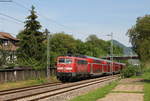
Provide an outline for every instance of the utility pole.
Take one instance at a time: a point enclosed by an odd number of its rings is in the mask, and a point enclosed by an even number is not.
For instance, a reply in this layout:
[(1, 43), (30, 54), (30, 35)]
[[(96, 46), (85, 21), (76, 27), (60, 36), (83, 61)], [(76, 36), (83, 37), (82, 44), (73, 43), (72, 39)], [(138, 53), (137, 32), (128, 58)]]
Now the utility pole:
[[(112, 72), (113, 72), (113, 33), (111, 33), (111, 57), (112, 65), (111, 63)], [(112, 73), (112, 74), (113, 74), (113, 73)]]
[(110, 52), (110, 60), (112, 61), (111, 64), (111, 72), (113, 72), (113, 33), (106, 35), (111, 37), (111, 39)]
[(45, 29), (45, 32), (47, 36), (47, 65), (46, 72), (47, 78), (49, 78), (50, 72), (50, 43), (49, 40), (50, 42), (50, 37), (49, 33), (51, 33), (47, 30), (49, 29)]

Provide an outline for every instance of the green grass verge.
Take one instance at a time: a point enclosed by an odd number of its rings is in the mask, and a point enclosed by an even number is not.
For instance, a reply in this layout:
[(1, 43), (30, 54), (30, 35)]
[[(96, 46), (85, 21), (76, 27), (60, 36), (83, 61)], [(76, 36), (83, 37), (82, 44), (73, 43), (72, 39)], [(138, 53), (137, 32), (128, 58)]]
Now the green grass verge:
[(150, 80), (148, 84), (148, 82), (144, 84), (144, 101), (150, 101)]
[(144, 71), (146, 72), (142, 75), (142, 79), (143, 77), (145, 81), (144, 82), (144, 101), (150, 101), (150, 69), (148, 70)]
[(3, 90), (9, 89), (22, 87), (31, 86), (35, 85), (42, 84), (50, 82), (57, 82), (57, 80), (55, 76), (53, 77), (48, 78), (50, 79), (45, 78), (35, 79), (22, 81), (10, 82), (0, 84), (0, 91)]
[(96, 90), (90, 92), (86, 94), (76, 97), (69, 101), (96, 101), (98, 99), (103, 97), (111, 91), (118, 83), (119, 82), (113, 82), (101, 88), (99, 88)]
[(135, 76), (131, 78), (143, 78), (145, 80), (143, 81), (144, 87), (144, 101), (150, 101), (150, 69), (148, 69), (144, 70), (144, 73), (140, 76)]

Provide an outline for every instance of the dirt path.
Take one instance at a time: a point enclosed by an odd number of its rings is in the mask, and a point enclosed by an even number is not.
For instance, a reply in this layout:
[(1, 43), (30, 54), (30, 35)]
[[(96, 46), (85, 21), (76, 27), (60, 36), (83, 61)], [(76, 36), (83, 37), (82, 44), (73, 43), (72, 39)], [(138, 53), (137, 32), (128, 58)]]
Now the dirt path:
[(110, 93), (103, 98), (96, 101), (144, 101), (143, 95), (144, 97), (143, 90), (143, 86), (142, 81), (144, 80), (140, 79), (124, 79), (120, 81), (118, 86), (115, 87), (111, 92), (112, 93)]

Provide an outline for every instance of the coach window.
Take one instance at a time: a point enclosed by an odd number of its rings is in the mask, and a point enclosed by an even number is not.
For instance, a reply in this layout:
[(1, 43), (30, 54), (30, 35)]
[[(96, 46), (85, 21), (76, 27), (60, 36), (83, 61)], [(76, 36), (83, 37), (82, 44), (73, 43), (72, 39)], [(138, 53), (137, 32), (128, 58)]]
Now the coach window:
[(78, 60), (77, 63), (80, 64), (87, 64), (87, 61), (85, 60)]
[(80, 64), (81, 64), (81, 60), (77, 60), (77, 63)]
[(94, 63), (100, 63), (100, 61), (98, 60), (94, 60)]
[(84, 60), (84, 64), (87, 64), (87, 62), (88, 61)]

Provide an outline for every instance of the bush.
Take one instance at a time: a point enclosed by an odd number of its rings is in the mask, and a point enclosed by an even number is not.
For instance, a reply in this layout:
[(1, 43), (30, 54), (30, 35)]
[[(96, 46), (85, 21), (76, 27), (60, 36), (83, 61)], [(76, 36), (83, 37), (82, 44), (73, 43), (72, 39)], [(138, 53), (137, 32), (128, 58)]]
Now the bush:
[(136, 75), (140, 75), (141, 74), (141, 70), (140, 67), (131, 65), (127, 65), (121, 72), (121, 76), (125, 78), (126, 78)]
[(18, 66), (29, 67), (30, 67), (37, 70), (44, 69), (46, 66), (46, 62), (38, 61), (32, 58), (25, 58), (27, 59), (23, 58), (22, 59), (18, 59), (16, 64), (18, 64)]

